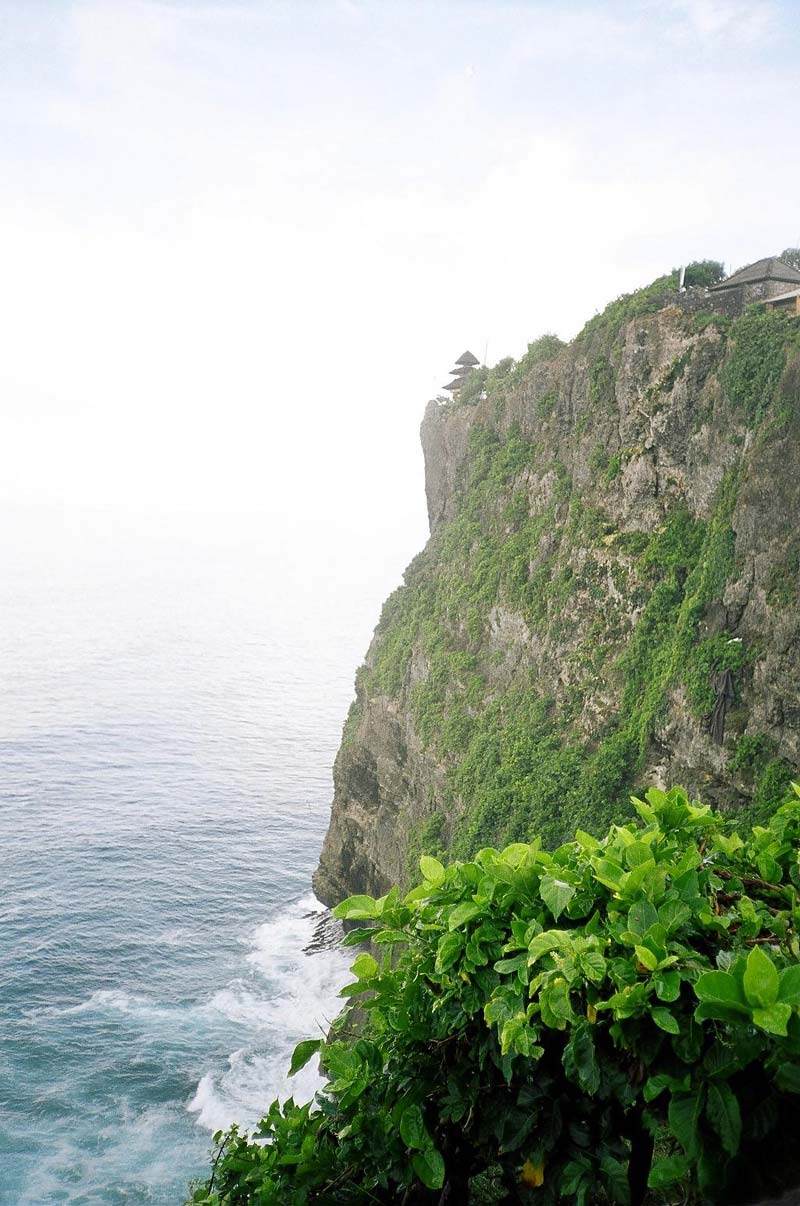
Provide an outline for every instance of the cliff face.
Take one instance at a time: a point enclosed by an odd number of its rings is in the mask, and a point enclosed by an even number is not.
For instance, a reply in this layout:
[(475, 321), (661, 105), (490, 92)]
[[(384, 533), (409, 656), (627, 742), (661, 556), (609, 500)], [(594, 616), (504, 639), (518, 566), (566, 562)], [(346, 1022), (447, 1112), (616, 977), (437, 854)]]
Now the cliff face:
[(628, 793), (639, 784), (681, 784), (704, 801), (742, 810), (745, 825), (779, 798), (800, 765), (800, 323), (760, 311), (732, 321), (682, 309), (647, 291), (609, 306), (569, 347), (542, 339), (518, 365), (503, 363), (487, 373), (474, 403), (429, 404), (422, 425), (431, 538), (385, 608), (362, 668), (336, 763), (333, 815), (315, 880), (316, 893), (328, 904), (354, 892), (380, 893), (406, 877), (419, 852), (445, 849), (458, 854), (540, 833), (546, 843), (562, 841), (578, 826), (592, 830), (628, 814)]

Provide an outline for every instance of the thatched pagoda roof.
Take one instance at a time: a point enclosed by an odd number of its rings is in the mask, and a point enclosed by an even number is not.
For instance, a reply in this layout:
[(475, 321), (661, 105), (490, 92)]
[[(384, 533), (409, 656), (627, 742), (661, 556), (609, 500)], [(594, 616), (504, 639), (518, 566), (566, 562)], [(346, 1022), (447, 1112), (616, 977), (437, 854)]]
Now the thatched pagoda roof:
[(465, 351), (458, 359), (456, 362), (457, 365), (463, 365), (473, 367), (477, 366), (480, 362), (470, 351)]

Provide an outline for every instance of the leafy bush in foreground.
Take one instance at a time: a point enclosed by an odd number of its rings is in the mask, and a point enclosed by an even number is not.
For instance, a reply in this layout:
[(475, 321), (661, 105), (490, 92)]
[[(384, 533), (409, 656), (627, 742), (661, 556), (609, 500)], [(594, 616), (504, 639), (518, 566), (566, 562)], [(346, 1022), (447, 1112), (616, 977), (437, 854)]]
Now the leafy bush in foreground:
[(373, 944), (353, 962), (354, 981), (342, 994), (360, 1000), (363, 1014), (356, 1027), (345, 1013), (327, 1040), (301, 1043), (292, 1060), (296, 1070), (319, 1049), (330, 1081), (312, 1104), (274, 1103), (252, 1139), (233, 1131), (221, 1141), (212, 1179), (192, 1200), (199, 1203), (458, 1203), (495, 1201), (543, 1203), (746, 1202), (800, 1179), (795, 1146), (800, 1114), (800, 799), (784, 805), (746, 840), (726, 832), (722, 817), (675, 790), (634, 801), (640, 821), (612, 828), (602, 841), (582, 832), (550, 855), (535, 842), (482, 851), (471, 861), (445, 866), (429, 856), (421, 859), (423, 882), (402, 900), (396, 888), (380, 900), (358, 895), (338, 906), (337, 916), (358, 925), (346, 941)]

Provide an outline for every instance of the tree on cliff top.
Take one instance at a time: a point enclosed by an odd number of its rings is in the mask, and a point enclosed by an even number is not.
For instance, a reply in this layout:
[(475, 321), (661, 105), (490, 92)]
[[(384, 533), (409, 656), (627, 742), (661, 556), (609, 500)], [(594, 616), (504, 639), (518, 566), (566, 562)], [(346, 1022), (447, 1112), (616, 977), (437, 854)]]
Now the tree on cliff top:
[(350, 897), (335, 912), (355, 928), (346, 941), (373, 945), (356, 956), (345, 997), (359, 999), (367, 1020), (349, 1035), (346, 1013), (326, 1041), (310, 1040), (296, 1048), (293, 1071), (319, 1051), (330, 1081), (312, 1104), (274, 1103), (251, 1140), (234, 1130), (221, 1141), (211, 1181), (193, 1195), (195, 1203), (435, 1203), (500, 1202), (624, 1204), (751, 1201), (800, 1179), (794, 1148), (800, 1116), (800, 799), (784, 805), (746, 840), (726, 832), (724, 818), (675, 790), (635, 801), (639, 822), (612, 827), (601, 841), (579, 830), (574, 840), (547, 854), (534, 842), (483, 850), (470, 861), (446, 866), (430, 856), (421, 858), (423, 881), (402, 900), (396, 888), (383, 898)]

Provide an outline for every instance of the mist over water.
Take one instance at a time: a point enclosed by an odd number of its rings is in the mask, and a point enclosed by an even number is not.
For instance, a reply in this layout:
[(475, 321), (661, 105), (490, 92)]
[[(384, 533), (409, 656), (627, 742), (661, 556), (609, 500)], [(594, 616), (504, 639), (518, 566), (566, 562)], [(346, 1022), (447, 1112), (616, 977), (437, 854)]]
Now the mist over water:
[(373, 566), (372, 591), (346, 590), (309, 549), (303, 572), (283, 561), (267, 538), (204, 549), (202, 541), (78, 540), (49, 548), (46, 533), (39, 542), (0, 543), (0, 808), (3, 826), (0, 987), (0, 1202), (21, 1206), (55, 1203), (182, 1202), (190, 1177), (204, 1174), (212, 1131), (236, 1121), (252, 1124), (278, 1092), (308, 1098), (319, 1080), (312, 1064), (288, 1086), (285, 1072), (294, 1042), (319, 1032), (335, 1014), (349, 959), (339, 950), (305, 954), (323, 913), (309, 888), (329, 813), (332, 765), (359, 662), (388, 584)]

